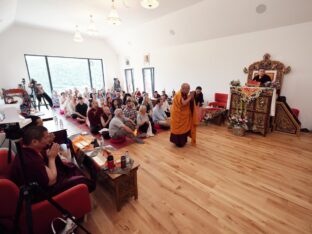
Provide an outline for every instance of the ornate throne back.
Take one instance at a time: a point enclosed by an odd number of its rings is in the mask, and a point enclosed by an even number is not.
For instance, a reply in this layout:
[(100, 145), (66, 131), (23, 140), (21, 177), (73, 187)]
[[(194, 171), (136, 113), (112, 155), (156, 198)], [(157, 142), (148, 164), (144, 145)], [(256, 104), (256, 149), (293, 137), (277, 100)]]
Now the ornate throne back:
[(257, 75), (260, 68), (261, 68), (265, 69), (267, 75), (270, 76), (271, 80), (275, 85), (276, 91), (278, 95), (280, 94), (284, 75), (290, 72), (291, 70), (290, 66), (286, 67), (282, 62), (272, 60), (270, 59), (271, 55), (267, 53), (263, 56), (263, 60), (252, 63), (248, 68), (244, 68), (244, 72), (248, 74), (248, 76), (247, 81), (252, 79)]

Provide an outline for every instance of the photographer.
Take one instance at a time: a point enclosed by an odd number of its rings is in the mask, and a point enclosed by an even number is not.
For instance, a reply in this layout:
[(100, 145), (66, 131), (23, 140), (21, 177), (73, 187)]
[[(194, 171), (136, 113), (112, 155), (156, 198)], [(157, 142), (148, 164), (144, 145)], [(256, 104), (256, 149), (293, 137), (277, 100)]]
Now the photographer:
[[(95, 183), (84, 176), (80, 170), (72, 163), (66, 163), (61, 160), (59, 156), (60, 146), (56, 143), (52, 143), (51, 147), (48, 148), (51, 138), (46, 128), (41, 126), (32, 126), (25, 130), (23, 138), (24, 147), (22, 147), (23, 157), (25, 168), (25, 174), (23, 178), (20, 156), (15, 157), (12, 165), (11, 174), (11, 178), (19, 187), (25, 183), (24, 178), (26, 178), (28, 182), (37, 182), (40, 187), (50, 196), (53, 196), (62, 192), (78, 184), (87, 184), (90, 193), (95, 189)], [(37, 202), (43, 199), (43, 198), (34, 193), (34, 202)]]
[(40, 104), (42, 99), (43, 98), (48, 101), (50, 107), (54, 106), (53, 105), (52, 99), (50, 97), (44, 90), (42, 85), (38, 83), (37, 82), (36, 80), (32, 79), (31, 80), (28, 86), (29, 87), (34, 90), (34, 92)]

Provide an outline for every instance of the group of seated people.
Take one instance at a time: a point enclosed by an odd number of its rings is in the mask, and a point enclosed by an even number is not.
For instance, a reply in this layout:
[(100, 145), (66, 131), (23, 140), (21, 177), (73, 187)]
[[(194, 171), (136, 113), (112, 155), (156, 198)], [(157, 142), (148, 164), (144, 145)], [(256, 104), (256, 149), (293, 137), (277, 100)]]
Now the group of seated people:
[[(91, 134), (96, 134), (100, 131), (105, 139), (118, 138), (125, 136), (132, 138), (139, 143), (143, 142), (138, 138), (143, 138), (153, 136), (157, 133), (157, 128), (170, 129), (170, 101), (174, 96), (174, 90), (170, 99), (164, 90), (160, 96), (156, 90), (151, 99), (148, 93), (144, 92), (141, 93), (138, 89), (132, 94), (121, 91), (112, 91), (108, 90), (105, 92), (101, 91), (97, 92), (93, 88), (92, 92), (88, 92), (87, 87), (83, 94), (76, 89), (62, 92), (58, 102), (60, 105), (60, 112), (67, 117), (75, 119), (80, 123), (85, 123), (89, 126)], [(54, 92), (52, 99), (57, 99), (57, 94)]]

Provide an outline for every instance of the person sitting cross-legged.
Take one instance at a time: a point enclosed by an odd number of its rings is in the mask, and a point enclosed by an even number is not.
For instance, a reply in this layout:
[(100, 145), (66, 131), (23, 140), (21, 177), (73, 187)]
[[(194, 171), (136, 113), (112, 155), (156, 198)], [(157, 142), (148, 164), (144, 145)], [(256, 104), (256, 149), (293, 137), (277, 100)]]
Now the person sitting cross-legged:
[(126, 124), (129, 127), (133, 130), (134, 130), (136, 126), (137, 116), (137, 111), (134, 107), (134, 104), (132, 100), (130, 99), (129, 98), (126, 102), (126, 106), (123, 110), (124, 116), (130, 120), (132, 121), (127, 121)]
[(149, 117), (146, 110), (146, 106), (145, 105), (141, 105), (139, 109), (139, 111), (137, 117), (137, 126), (138, 130), (142, 133), (138, 136), (141, 137), (147, 137), (154, 136), (153, 131), (152, 133), (152, 128), (151, 123), (149, 119)]
[(103, 110), (100, 108), (99, 107), (98, 103), (96, 100), (92, 100), (91, 103), (91, 107), (88, 112), (88, 117), (90, 124), (90, 130), (92, 134), (97, 134), (99, 130), (100, 130), (104, 127), (103, 120), (104, 122), (103, 115)]
[(110, 121), (109, 128), (109, 134), (112, 139), (116, 139), (121, 138), (126, 136), (132, 139), (138, 143), (143, 144), (145, 143), (140, 139), (138, 138), (134, 135), (134, 133), (135, 132), (124, 123), (130, 120), (124, 116), (122, 109), (119, 109), (119, 108), (115, 110), (114, 114), (114, 118)]
[(72, 115), (72, 118), (77, 119), (77, 121), (81, 123), (85, 123), (86, 121), (87, 112), (88, 106), (86, 103), (84, 103), (83, 97), (79, 96), (78, 98), (78, 102), (75, 107), (75, 111)]
[(154, 123), (159, 125), (163, 128), (165, 129), (169, 129), (170, 127), (170, 120), (167, 116), (163, 109), (162, 110), (163, 100), (161, 99), (157, 99), (156, 104), (153, 110), (153, 119)]

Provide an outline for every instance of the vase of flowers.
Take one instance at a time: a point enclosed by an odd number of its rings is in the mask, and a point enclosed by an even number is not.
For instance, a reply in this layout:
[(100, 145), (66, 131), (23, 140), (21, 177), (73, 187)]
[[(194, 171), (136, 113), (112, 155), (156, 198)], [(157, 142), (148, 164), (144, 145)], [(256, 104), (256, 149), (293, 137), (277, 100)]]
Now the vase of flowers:
[(237, 87), (241, 86), (240, 80), (232, 80), (230, 83), (231, 86)]
[(229, 125), (232, 129), (234, 135), (240, 136), (244, 136), (245, 134), (245, 132), (248, 128), (247, 124), (248, 122), (247, 118), (244, 117), (240, 115), (231, 115), (229, 119)]

